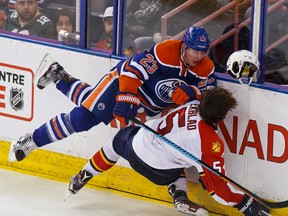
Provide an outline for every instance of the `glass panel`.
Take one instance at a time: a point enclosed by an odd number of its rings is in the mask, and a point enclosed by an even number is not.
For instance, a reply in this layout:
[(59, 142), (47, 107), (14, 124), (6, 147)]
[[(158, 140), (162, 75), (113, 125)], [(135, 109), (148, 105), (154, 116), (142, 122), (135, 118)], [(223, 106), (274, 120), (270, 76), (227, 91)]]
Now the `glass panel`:
[(80, 20), (76, 20), (76, 0), (69, 1), (67, 0), (64, 0), (60, 1), (55, 1), (55, 3), (50, 3), (46, 10), (53, 21), (56, 29), (57, 38), (56, 38), (58, 41), (63, 43), (67, 45), (78, 45), (80, 40), (79, 31), (80, 30), (76, 29), (76, 25), (79, 21)]
[[(204, 0), (200, 1), (186, 0), (169, 0), (137, 1), (127, 0), (127, 7), (126, 28), (127, 36), (135, 40), (138, 51), (143, 51), (146, 49), (150, 49), (156, 43), (170, 38), (177, 39), (182, 39), (182, 32), (189, 27), (195, 24), (205, 27), (209, 35), (212, 45), (209, 55), (215, 62), (217, 72), (226, 72), (226, 62), (231, 53), (239, 49), (249, 49), (250, 32), (249, 27), (250, 23), (239, 32), (238, 41), (238, 45), (234, 47), (234, 38), (233, 34), (221, 40), (215, 40), (224, 34), (233, 29), (234, 25), (234, 6), (231, 6), (230, 9), (225, 12), (219, 12), (207, 23), (203, 23), (203, 19), (230, 3), (232, 1), (226, 0)], [(238, 25), (246, 19), (245, 12), (251, 5), (251, 1), (244, 1), (246, 2), (240, 5), (240, 13), (237, 13), (239, 18), (240, 19), (236, 21)], [(163, 16), (167, 23), (161, 22), (161, 17)]]
[[(92, 49), (93, 50), (107, 53), (111, 53), (112, 51), (112, 32), (113, 28), (112, 21), (113, 17), (112, 16), (113, 0), (93, 0), (89, 2), (90, 15), (88, 18), (88, 43), (87, 47)], [(105, 17), (104, 19), (104, 15), (105, 13)]]
[(251, 13), (249, 12), (251, 9), (251, 1), (247, 0), (239, 4), (239, 9), (235, 8), (236, 4), (232, 5), (234, 1), (230, 0), (228, 1), (224, 0), (220, 0), (218, 5), (219, 9), (227, 8), (228, 10), (221, 12), (219, 16), (214, 20), (205, 25), (207, 29), (211, 39), (213, 41), (211, 47), (209, 55), (214, 62), (216, 72), (226, 73), (226, 64), (229, 57), (232, 53), (238, 50), (250, 50), (250, 37)]
[[(75, 0), (59, 0), (55, 1), (39, 0), (20, 0), (16, 1), (5, 1), (6, 3), (2, 3), (2, 9), (5, 5), (5, 10), (6, 21), (5, 26), (2, 28), (13, 33), (21, 34), (25, 37), (34, 37), (50, 39), (57, 40), (58, 38), (57, 30), (56, 25), (59, 21), (56, 15), (59, 11), (60, 8), (65, 8), (71, 12), (71, 16), (69, 15), (70, 22), (68, 22), (66, 17), (66, 24), (70, 23), (72, 27), (71, 32), (75, 31)], [(66, 29), (67, 26), (64, 23), (61, 27)]]
[(269, 1), (268, 7), (268, 11), (267, 20), (267, 29), (268, 35), (267, 33), (266, 56), (266, 60), (265, 67), (266, 65), (265, 77), (265, 81), (277, 84), (283, 84), (288, 85), (288, 11), (287, 6), (288, 8), (288, 3), (280, 4), (276, 6), (277, 1)]

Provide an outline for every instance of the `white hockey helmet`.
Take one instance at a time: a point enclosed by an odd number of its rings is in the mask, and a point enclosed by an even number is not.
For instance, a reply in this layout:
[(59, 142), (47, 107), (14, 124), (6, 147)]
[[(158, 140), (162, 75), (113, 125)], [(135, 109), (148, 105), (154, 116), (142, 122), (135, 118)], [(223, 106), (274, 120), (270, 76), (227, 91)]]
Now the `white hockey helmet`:
[(233, 77), (238, 79), (241, 84), (244, 84), (242, 80), (243, 77), (248, 77), (248, 83), (246, 84), (250, 85), (252, 81), (254, 73), (257, 73), (259, 69), (260, 65), (258, 58), (251, 52), (247, 50), (238, 50), (231, 54), (227, 61), (227, 69), (226, 69), (228, 73), (229, 74)]

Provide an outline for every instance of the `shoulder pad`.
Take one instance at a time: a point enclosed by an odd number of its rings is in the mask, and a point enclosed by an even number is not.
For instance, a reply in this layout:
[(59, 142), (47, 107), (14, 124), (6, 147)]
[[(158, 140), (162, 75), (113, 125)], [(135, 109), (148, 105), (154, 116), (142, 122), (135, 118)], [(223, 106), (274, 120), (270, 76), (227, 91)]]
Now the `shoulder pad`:
[(180, 65), (180, 56), (182, 40), (167, 40), (165, 41), (155, 45), (154, 50), (154, 54), (156, 58), (161, 64), (166, 65), (175, 66), (179, 67)]

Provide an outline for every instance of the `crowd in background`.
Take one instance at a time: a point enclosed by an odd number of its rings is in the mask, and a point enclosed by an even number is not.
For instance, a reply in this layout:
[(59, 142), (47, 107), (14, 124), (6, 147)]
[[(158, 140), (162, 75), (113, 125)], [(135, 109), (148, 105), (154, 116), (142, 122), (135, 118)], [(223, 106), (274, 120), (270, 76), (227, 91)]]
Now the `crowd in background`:
[[(69, 37), (69, 33), (73, 33), (77, 32), (76, 27), (76, 17), (75, 13), (76, 1), (62, 0), (0, 0), (0, 28), (11, 32), (18, 33), (57, 40), (72, 45), (77, 45), (80, 39), (73, 34)], [(132, 55), (143, 51), (150, 48), (157, 43), (163, 41), (161, 33), (161, 17), (178, 7), (188, 0), (127, 0), (125, 24), (124, 55)], [(274, 42), (288, 34), (288, 3), (283, 4), (267, 15), (267, 47), (272, 46), (272, 48), (267, 49), (266, 64), (266, 71), (265, 80), (269, 82), (280, 84), (288, 84), (288, 62), (287, 58), (288, 42), (287, 40), (279, 46), (273, 46)], [(98, 0), (89, 2), (91, 9), (89, 19), (87, 47), (101, 51), (105, 50), (111, 52), (112, 48), (113, 12), (113, 0)], [(167, 21), (167, 39), (171, 38), (184, 30), (188, 27), (208, 16), (233, 0), (200, 0), (176, 14)], [(210, 49), (209, 55), (215, 64), (215, 71), (224, 73), (226, 70), (226, 62), (231, 53), (234, 52), (234, 36), (230, 36), (215, 46)], [(233, 20), (234, 12), (232, 8), (206, 24), (204, 26), (209, 34), (210, 39), (213, 41), (234, 28)], [(238, 31), (238, 49), (243, 49), (250, 50), (250, 26), (248, 25)], [(239, 23), (243, 22), (251, 16), (252, 0), (244, 0), (240, 2), (239, 11)], [(21, 11), (21, 5), (17, 7), (17, 4), (27, 2), (36, 2), (35, 7), (32, 11), (29, 18), (26, 12)], [(269, 0), (269, 6), (273, 5), (278, 0)], [(110, 12), (109, 16), (103, 14), (110, 8)], [(40, 22), (45, 23), (45, 27), (36, 24)], [(19, 18), (15, 18), (15, 13), (18, 13)], [(39, 17), (38, 22), (34, 22), (36, 17)]]

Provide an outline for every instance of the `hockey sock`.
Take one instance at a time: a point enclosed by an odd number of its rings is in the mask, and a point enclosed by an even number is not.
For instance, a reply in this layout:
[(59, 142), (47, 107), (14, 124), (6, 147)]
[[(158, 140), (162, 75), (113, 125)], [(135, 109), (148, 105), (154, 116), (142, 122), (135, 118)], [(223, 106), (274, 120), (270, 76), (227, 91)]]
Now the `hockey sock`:
[(66, 82), (63, 80), (61, 80), (57, 83), (56, 88), (69, 98), (70, 100), (78, 106), (83, 102), (90, 93), (93, 88), (89, 85), (88, 84), (76, 79), (70, 82)]
[(171, 188), (169, 187), (173, 185), (175, 186), (175, 190), (180, 190), (186, 192), (187, 192), (187, 181), (185, 176), (182, 176), (180, 177), (174, 182), (169, 185), (168, 188)]
[(85, 166), (84, 169), (86, 170), (94, 176), (95, 176), (109, 169), (113, 166), (114, 166), (117, 161), (119, 157), (116, 155), (111, 154), (111, 152), (106, 152), (111, 156), (115, 158), (117, 157), (118, 158), (114, 161), (109, 158), (105, 153), (104, 149), (102, 147), (99, 151), (94, 154), (94, 155), (88, 162)]
[(88, 110), (83, 107), (76, 107), (68, 114), (60, 114), (41, 126), (33, 132), (33, 139), (35, 143), (38, 147), (60, 140), (69, 136), (75, 132), (79, 132), (86, 131), (90, 129), (94, 126), (100, 123), (100, 121)]

